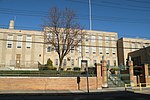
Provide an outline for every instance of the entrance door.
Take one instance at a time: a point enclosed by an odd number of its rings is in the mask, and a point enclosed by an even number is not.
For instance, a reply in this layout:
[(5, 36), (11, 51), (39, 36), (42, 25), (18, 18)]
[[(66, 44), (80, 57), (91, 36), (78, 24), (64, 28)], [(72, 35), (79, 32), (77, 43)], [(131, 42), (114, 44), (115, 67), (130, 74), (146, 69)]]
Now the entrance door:
[(20, 67), (20, 64), (21, 54), (16, 54), (16, 67)]
[(86, 67), (87, 68), (88, 67), (87, 64), (88, 66), (87, 61), (88, 60), (81, 60), (81, 70), (84, 71)]

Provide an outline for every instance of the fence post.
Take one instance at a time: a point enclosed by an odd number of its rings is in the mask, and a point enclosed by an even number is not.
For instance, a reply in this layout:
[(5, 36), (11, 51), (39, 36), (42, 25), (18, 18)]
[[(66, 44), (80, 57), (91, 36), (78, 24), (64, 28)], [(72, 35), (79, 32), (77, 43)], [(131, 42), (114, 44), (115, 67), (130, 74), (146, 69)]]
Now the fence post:
[(125, 92), (126, 90), (127, 84), (125, 84)]
[[(147, 83), (148, 83), (148, 79), (147, 79), (149, 75), (149, 73), (148, 64), (144, 64), (145, 73), (145, 77), (146, 83)], [(148, 84), (145, 84), (145, 86), (146, 85)]]
[(141, 83), (139, 83), (140, 87), (140, 92), (142, 92), (142, 87)]
[(131, 86), (134, 86), (134, 74), (133, 61), (131, 60), (131, 56), (128, 62), (129, 68), (130, 78), (130, 82)]
[(108, 87), (107, 78), (107, 64), (106, 60), (103, 59), (102, 62), (102, 87)]
[(101, 88), (102, 82), (101, 78), (102, 80), (101, 75), (101, 64), (97, 63), (98, 64), (95, 64), (96, 69), (96, 73), (97, 83), (97, 89), (101, 89), (102, 87)]

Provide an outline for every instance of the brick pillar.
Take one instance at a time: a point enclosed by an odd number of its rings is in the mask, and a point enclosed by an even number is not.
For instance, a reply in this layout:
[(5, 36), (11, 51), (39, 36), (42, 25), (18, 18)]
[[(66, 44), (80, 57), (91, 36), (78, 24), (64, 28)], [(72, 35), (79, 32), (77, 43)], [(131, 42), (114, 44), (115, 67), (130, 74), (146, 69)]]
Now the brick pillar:
[(101, 71), (101, 64), (96, 64), (96, 73), (97, 85), (97, 89), (101, 89), (103, 87), (101, 86), (102, 84)]
[(129, 68), (130, 78), (130, 83), (132, 87), (134, 84), (134, 74), (133, 61), (131, 60), (128, 61)]
[(102, 87), (108, 87), (107, 78), (107, 62), (104, 60), (102, 60)]
[(148, 64), (144, 64), (145, 73), (146, 83), (148, 83), (149, 72), (148, 68)]

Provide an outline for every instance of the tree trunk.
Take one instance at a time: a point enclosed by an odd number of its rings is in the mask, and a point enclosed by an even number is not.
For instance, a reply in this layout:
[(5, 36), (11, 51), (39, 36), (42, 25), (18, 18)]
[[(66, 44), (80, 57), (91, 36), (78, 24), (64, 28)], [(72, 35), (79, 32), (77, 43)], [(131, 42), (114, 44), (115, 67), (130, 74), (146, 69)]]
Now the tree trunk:
[(63, 57), (59, 58), (59, 66), (58, 71), (60, 71), (62, 66), (63, 58), (61, 58)]

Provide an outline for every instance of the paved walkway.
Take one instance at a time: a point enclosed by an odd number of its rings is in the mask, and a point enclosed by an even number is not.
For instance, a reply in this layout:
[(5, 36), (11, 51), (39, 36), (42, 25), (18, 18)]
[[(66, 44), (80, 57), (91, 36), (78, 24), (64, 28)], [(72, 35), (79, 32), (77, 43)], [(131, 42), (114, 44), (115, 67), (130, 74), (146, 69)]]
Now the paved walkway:
[[(36, 93), (34, 94), (38, 93), (36, 94), (41, 93), (41, 94), (48, 93), (52, 93), (56, 94), (59, 93), (57, 94), (62, 93), (88, 93), (88, 91), (86, 90), (45, 90), (47, 91), (43, 90), (30, 90), (32, 91), (28, 90), (21, 90), (23, 91), (19, 90), (17, 91), (0, 91), (0, 94), (12, 94), (17, 93), (15, 94), (28, 93)], [(124, 87), (116, 87), (114, 88), (105, 88), (94, 90), (89, 90), (89, 93), (91, 93), (98, 92), (96, 93), (101, 92), (113, 92), (122, 91), (126, 91)], [(150, 94), (150, 89), (148, 90), (144, 90), (144, 89), (141, 91), (140, 92), (138, 88), (138, 90), (127, 89), (127, 91), (134, 92), (135, 93)]]
[[(36, 91), (32, 90), (33, 91), (28, 90), (24, 90), (20, 91), (21, 90), (17, 91), (0, 91), (0, 94), (5, 94), (18, 93), (88, 93), (87, 90), (45, 90), (47, 91), (39, 90), (34, 90)], [(114, 88), (106, 88), (94, 90), (89, 90), (89, 94), (91, 92), (106, 92), (119, 91), (125, 91), (125, 88), (123, 87), (116, 87)]]

